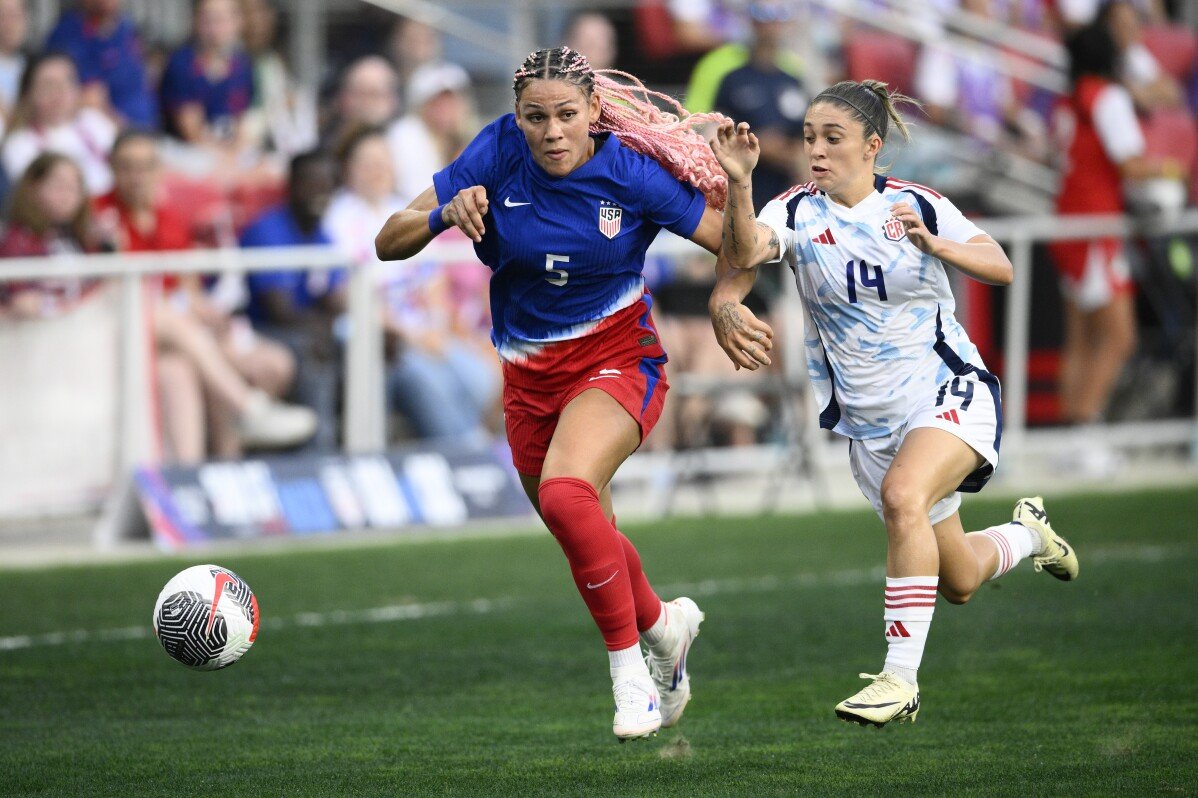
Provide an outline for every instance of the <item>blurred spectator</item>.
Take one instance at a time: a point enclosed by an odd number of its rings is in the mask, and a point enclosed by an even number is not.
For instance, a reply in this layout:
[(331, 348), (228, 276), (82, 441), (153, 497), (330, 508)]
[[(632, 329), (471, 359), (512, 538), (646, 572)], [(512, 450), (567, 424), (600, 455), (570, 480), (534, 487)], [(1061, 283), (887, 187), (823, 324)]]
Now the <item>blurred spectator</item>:
[(1143, 31), (1140, 14), (1135, 5), (1127, 0), (1111, 0), (1101, 7), (1098, 17), (1109, 29), (1120, 55), (1120, 67), (1116, 72), (1130, 92), (1137, 107), (1145, 111), (1152, 111), (1160, 108), (1175, 107), (1181, 104), (1183, 95), (1181, 87), (1176, 80), (1165, 72), (1143, 42)]
[(22, 78), (18, 101), (11, 116), (1, 153), (5, 169), (11, 180), (18, 177), (39, 154), (52, 151), (68, 156), (83, 170), (86, 185), (90, 194), (106, 193), (111, 187), (112, 177), (107, 157), (117, 132), (115, 124), (102, 112), (84, 105), (77, 73), (73, 61), (66, 54), (52, 53), (32, 59)]
[[(1018, 103), (1010, 77), (1002, 70), (999, 52), (987, 45), (964, 50), (941, 47), (931, 42), (920, 53), (915, 74), (915, 93), (925, 104), (925, 110), (935, 124), (965, 133), (990, 145), (1005, 148), (1039, 160), (1046, 156), (1045, 127), (1040, 117)], [(961, 9), (986, 20), (995, 20), (993, 0), (962, 0)]]
[(396, 190), (406, 205), (432, 184), (432, 174), (449, 165), (473, 135), (469, 76), (459, 65), (448, 63), (424, 64), (413, 73), (407, 90), (409, 112), (390, 126), (387, 135), (397, 176)]
[(85, 88), (84, 102), (89, 106), (105, 111), (119, 120), (142, 128), (156, 128), (159, 122), (157, 105), (147, 73), (145, 54), (133, 20), (122, 9), (124, 0), (81, 0), (78, 10), (65, 11), (44, 45), (47, 52), (65, 52), (73, 59)]
[(253, 63), (241, 43), (243, 20), (237, 0), (196, 0), (193, 21), (193, 39), (171, 55), (162, 79), (160, 91), (167, 131), (187, 143), (220, 147), (237, 152), (249, 143), (248, 132), (241, 123), (252, 101), (254, 92)]
[(278, 10), (273, 0), (241, 0), (244, 19), (244, 43), (254, 63), (254, 88), (253, 111), (247, 123), (250, 127), (249, 139), (263, 146), (290, 156), (313, 147), (316, 142), (316, 111), (314, 98), (309, 90), (299, 85), (276, 48), (278, 28)]
[[(8, 224), (0, 241), (0, 257), (33, 257), (84, 252), (94, 248), (96, 238), (92, 224), (81, 171), (69, 158), (56, 153), (46, 153), (37, 157), (17, 182), (13, 192)], [(65, 312), (91, 288), (98, 284), (99, 280), (70, 277), (0, 284), (0, 311), (22, 318), (35, 318)]]
[(672, 22), (672, 31), (678, 51), (689, 53), (705, 53), (729, 42), (745, 42), (748, 33), (744, 12), (745, 2), (736, 0), (667, 0), (667, 6)]
[(0, 0), (0, 124), (5, 124), (18, 96), (20, 81), (27, 62), (27, 55), (25, 51), (25, 42), (28, 30), (28, 16), (24, 0)]
[[(249, 314), (257, 330), (273, 339), (284, 342), (298, 358), (299, 368), (294, 394), (298, 400), (317, 411), (320, 425), (311, 446), (318, 450), (331, 450), (335, 447), (340, 350), (334, 337), (334, 322), (345, 310), (345, 271), (293, 271), (255, 272), (248, 276), (250, 297)], [(336, 185), (335, 166), (325, 154), (313, 151), (295, 156), (290, 163), (287, 203), (264, 213), (242, 234), (242, 247), (270, 247), (332, 244), (321, 223)]]
[(388, 61), (378, 56), (366, 56), (351, 63), (344, 71), (341, 77), (331, 113), (322, 131), (321, 140), (324, 147), (335, 150), (349, 135), (362, 126), (377, 127), (386, 126), (394, 119), (399, 111), (398, 82), (395, 70)]
[[(412, 74), (420, 67), (426, 64), (441, 61), (443, 50), (441, 34), (436, 29), (422, 22), (402, 16), (397, 18), (390, 35), (388, 54), (396, 76), (398, 89), (405, 89), (409, 84)], [(405, 96), (400, 98), (405, 106), (411, 106), (411, 100)], [(376, 125), (386, 123), (387, 118), (368, 122)]]
[[(209, 301), (198, 274), (165, 275), (153, 308), (163, 409), (162, 422), (168, 448), (177, 462), (197, 463), (209, 452), (220, 458), (240, 457), (243, 445), (267, 448), (297, 444), (311, 436), (315, 422), (310, 410), (283, 405), (270, 398), (285, 393), (294, 379), (295, 363), (290, 353), (278, 344), (255, 335), (243, 319), (231, 318)], [(112, 155), (115, 190), (95, 201), (96, 219), (117, 250), (127, 252), (169, 252), (191, 248), (193, 243), (186, 219), (163, 200), (160, 190), (161, 167), (155, 138), (141, 131), (128, 131), (116, 140)]]
[[(1170, 160), (1153, 160), (1144, 156), (1145, 141), (1128, 91), (1116, 81), (1118, 50), (1108, 27), (1099, 20), (1071, 34), (1068, 44), (1072, 93), (1062, 105), (1058, 119), (1068, 161), (1057, 202), (1058, 214), (1123, 213), (1122, 182), (1164, 176), (1180, 177), (1180, 165)], [(1136, 346), (1136, 323), (1132, 281), (1122, 239), (1110, 238), (1087, 241), (1059, 242), (1050, 246), (1060, 277), (1065, 313), (1060, 387), (1062, 415), (1070, 423), (1087, 424), (1101, 420), (1117, 377)], [(1077, 466), (1101, 472), (1114, 465), (1110, 453), (1093, 448), (1078, 453)]]
[(714, 98), (714, 109), (739, 122), (748, 122), (760, 143), (760, 159), (753, 177), (753, 198), (755, 207), (762, 208), (774, 197), (800, 182), (805, 169), (803, 165), (803, 121), (810, 95), (801, 82), (793, 54), (787, 55), (784, 43), (794, 17), (792, 5), (776, 2), (753, 2), (749, 7), (752, 35), (749, 48), (741, 48), (745, 60), (726, 74), (720, 82)]
[(567, 24), (563, 38), (566, 45), (586, 56), (593, 69), (597, 70), (614, 68), (617, 57), (617, 35), (615, 27), (607, 16), (598, 12), (579, 12), (572, 16)]
[[(435, 261), (416, 259), (378, 267), (384, 299), (384, 325), (390, 362), (387, 386), (389, 408), (405, 415), (412, 433), (421, 438), (473, 436), (483, 430), (485, 417), (498, 393), (498, 373), (482, 352), (453, 337), (449, 287), (440, 265)], [(365, 128), (348, 139), (340, 153), (343, 187), (335, 196), (326, 215), (326, 226), (332, 239), (349, 254), (354, 264), (377, 263), (372, 237), (390, 216), (405, 205), (394, 192), (394, 171), (387, 139), (378, 128)]]

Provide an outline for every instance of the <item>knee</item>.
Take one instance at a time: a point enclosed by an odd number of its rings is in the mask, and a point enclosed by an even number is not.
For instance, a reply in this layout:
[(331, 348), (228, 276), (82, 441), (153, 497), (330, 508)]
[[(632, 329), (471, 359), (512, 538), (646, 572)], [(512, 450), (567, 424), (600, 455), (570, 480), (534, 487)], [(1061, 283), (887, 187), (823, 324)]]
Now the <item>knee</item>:
[(963, 605), (969, 602), (973, 595), (973, 591), (958, 591), (951, 587), (942, 584), (940, 588), (940, 593), (943, 598), (951, 604), (958, 605)]
[(592, 485), (583, 480), (572, 477), (542, 478), (537, 491), (538, 502), (541, 515), (549, 529), (556, 535), (576, 518), (583, 506), (592, 503), (598, 505), (598, 494)]
[(880, 492), (884, 519), (889, 533), (892, 535), (911, 524), (927, 517), (928, 507), (922, 492), (909, 482), (887, 476), (883, 481)]

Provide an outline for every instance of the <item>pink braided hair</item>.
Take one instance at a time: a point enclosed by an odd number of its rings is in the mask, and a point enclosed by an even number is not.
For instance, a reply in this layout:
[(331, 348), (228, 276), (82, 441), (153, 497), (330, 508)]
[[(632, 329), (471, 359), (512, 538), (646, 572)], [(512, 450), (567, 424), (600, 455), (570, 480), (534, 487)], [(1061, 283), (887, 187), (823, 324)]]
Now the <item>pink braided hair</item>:
[[(657, 161), (678, 180), (688, 182), (703, 194), (708, 205), (722, 211), (728, 194), (727, 178), (707, 143), (695, 128), (710, 122), (728, 121), (726, 116), (716, 113), (691, 114), (675, 99), (663, 93), (649, 89), (635, 76), (616, 70), (593, 70), (584, 55), (564, 46), (540, 50), (530, 54), (515, 73), (513, 89), (517, 96), (532, 79), (562, 79), (579, 86), (588, 96), (594, 91), (601, 99), (600, 118), (591, 128), (592, 133), (609, 131), (617, 135), (626, 146)], [(652, 100), (659, 100), (671, 110), (663, 112)]]

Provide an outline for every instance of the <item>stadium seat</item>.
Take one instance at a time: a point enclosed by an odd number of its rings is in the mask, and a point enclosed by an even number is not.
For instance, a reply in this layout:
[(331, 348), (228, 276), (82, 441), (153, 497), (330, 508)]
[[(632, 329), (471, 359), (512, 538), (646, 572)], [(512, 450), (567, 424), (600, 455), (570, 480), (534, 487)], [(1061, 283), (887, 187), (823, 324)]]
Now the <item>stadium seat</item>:
[(1192, 69), (1198, 61), (1198, 35), (1183, 25), (1166, 25), (1144, 28), (1143, 43), (1157, 60), (1163, 70), (1179, 81), (1184, 82), (1188, 80)]
[(917, 45), (906, 39), (880, 31), (858, 28), (851, 33), (845, 46), (845, 60), (849, 78), (856, 81), (867, 79), (883, 80), (892, 88), (909, 95), (914, 94), (914, 73), (917, 54)]
[(678, 54), (679, 48), (674, 32), (672, 20), (664, 0), (640, 0), (636, 5), (634, 12), (634, 24), (637, 43), (642, 54), (652, 60), (663, 60)]
[(1146, 142), (1146, 153), (1150, 156), (1162, 157), (1166, 156), (1179, 160), (1185, 173), (1189, 173), (1195, 166), (1198, 161), (1198, 123), (1190, 112), (1183, 108), (1158, 110), (1142, 121)]

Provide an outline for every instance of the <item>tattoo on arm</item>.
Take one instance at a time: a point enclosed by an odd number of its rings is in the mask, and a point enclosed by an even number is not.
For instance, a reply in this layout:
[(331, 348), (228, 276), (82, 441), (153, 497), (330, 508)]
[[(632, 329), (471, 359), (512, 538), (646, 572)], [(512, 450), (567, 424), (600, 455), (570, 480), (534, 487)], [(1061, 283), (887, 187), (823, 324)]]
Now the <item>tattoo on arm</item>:
[(776, 230), (771, 228), (771, 234), (767, 249), (768, 254), (772, 257), (775, 253), (780, 254), (780, 242)]

